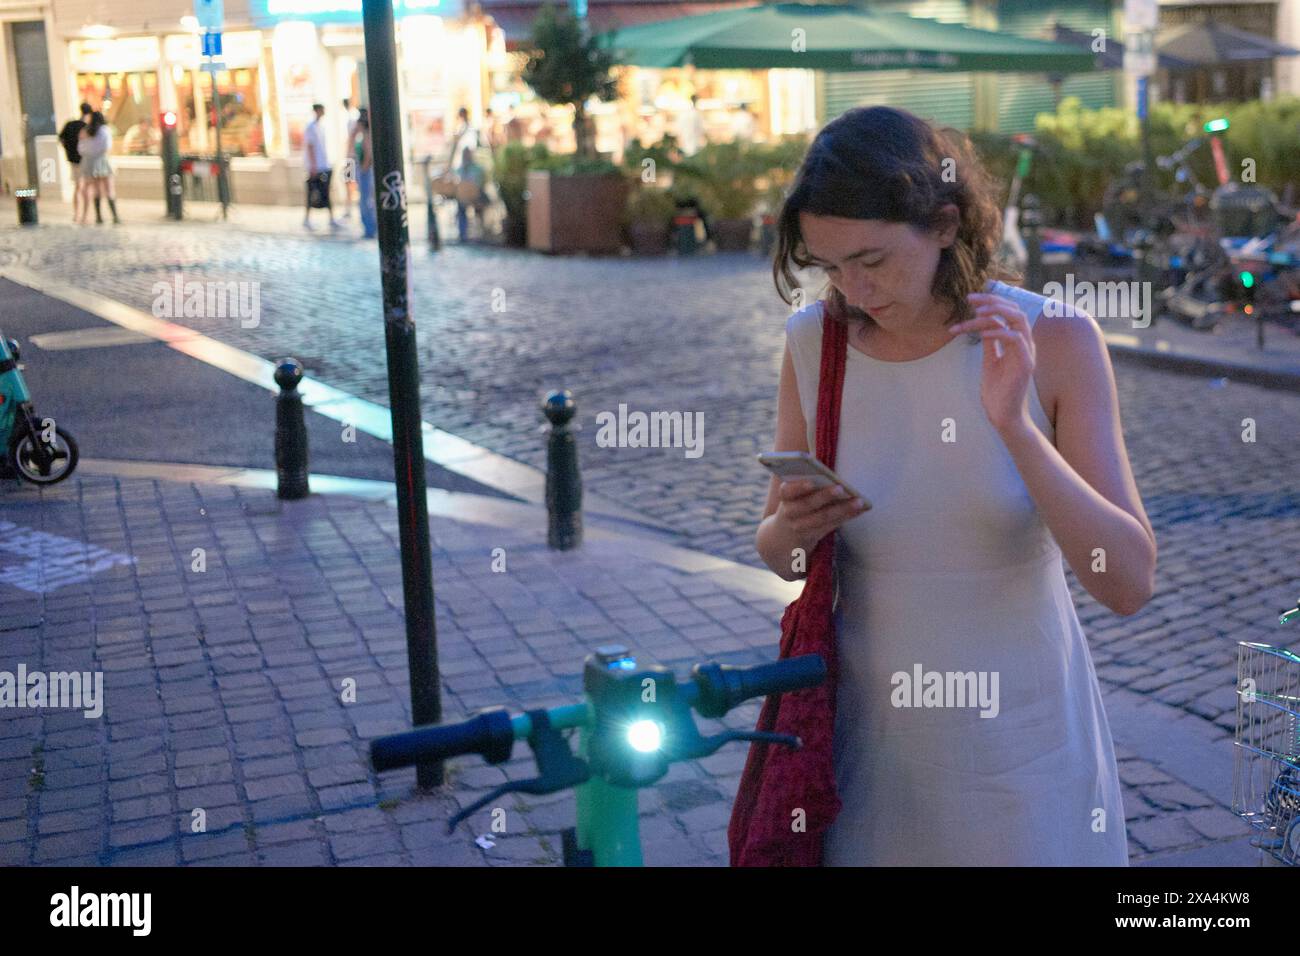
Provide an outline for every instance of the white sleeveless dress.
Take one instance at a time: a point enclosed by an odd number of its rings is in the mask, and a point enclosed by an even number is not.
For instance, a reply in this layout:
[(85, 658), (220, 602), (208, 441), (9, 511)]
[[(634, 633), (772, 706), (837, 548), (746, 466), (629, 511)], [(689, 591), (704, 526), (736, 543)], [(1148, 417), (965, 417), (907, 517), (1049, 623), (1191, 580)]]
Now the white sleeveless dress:
[[(836, 625), (840, 673), (834, 741), (835, 769), (843, 808), (825, 838), (825, 865), (1127, 865), (1125, 816), (1110, 732), (1090, 655), (1065, 578), (1062, 553), (1040, 515), (1007, 449), (988, 420), (980, 399), (982, 345), (961, 334), (928, 356), (902, 363), (875, 359), (848, 346), (836, 468), (874, 507), (839, 527), (836, 550)], [(811, 450), (814, 446), (823, 308), (820, 301), (789, 317), (787, 333)], [(1016, 302), (1033, 325), (1046, 298), (996, 281), (985, 287)], [(1052, 441), (1053, 428), (1032, 383), (1028, 400), (1032, 419)]]

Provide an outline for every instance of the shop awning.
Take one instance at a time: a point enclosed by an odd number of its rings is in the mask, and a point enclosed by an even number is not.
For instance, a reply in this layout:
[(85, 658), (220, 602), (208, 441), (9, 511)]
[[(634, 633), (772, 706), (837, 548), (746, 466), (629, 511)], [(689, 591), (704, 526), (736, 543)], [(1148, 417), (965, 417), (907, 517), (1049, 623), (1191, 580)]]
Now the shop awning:
[(1175, 57), (1190, 67), (1217, 66), (1233, 62), (1261, 61), (1280, 56), (1300, 55), (1300, 50), (1274, 41), (1270, 38), (1231, 27), (1213, 23), (1183, 25), (1159, 31), (1156, 38), (1156, 49), (1159, 54)]
[(945, 71), (1084, 72), (1096, 69), (1093, 54), (1054, 42), (1025, 38), (846, 5), (784, 3), (729, 10), (620, 29), (602, 35), (624, 62), (639, 66), (664, 68), (689, 65), (707, 69), (749, 69), (798, 68), (829, 71), (916, 69)]
[[(1123, 70), (1125, 51), (1124, 45), (1113, 38), (1109, 38), (1105, 44), (1105, 49), (1095, 55), (1098, 68), (1112, 70)], [(1090, 50), (1094, 41), (1092, 34), (1073, 30), (1060, 24), (1055, 24), (1053, 38), (1056, 42)], [(1157, 49), (1157, 66), (1162, 69), (1180, 69), (1193, 67), (1195, 64), (1183, 61)]]
[[(587, 19), (591, 31), (598, 34), (630, 26), (663, 21), (752, 5), (752, 0), (723, 0), (719, 2), (681, 2), (677, 0), (664, 0), (660, 2), (605, 2), (601, 0), (590, 0)], [(536, 0), (485, 0), (480, 7), (503, 30), (508, 49), (518, 49), (527, 46), (531, 38), (532, 26), (543, 5)]]

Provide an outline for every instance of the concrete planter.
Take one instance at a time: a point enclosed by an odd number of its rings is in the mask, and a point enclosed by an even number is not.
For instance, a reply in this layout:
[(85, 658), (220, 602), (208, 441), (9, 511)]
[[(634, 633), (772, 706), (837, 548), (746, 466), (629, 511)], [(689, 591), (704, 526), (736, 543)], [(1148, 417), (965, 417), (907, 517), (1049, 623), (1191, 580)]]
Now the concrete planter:
[(628, 226), (628, 234), (632, 252), (636, 255), (664, 255), (668, 252), (670, 235), (670, 225), (666, 222), (633, 221)]
[(744, 252), (749, 250), (753, 229), (753, 222), (748, 218), (742, 219), (717, 219), (712, 223), (715, 245), (718, 252)]
[(528, 248), (549, 253), (585, 252), (599, 254), (618, 254), (622, 247), (620, 221), (627, 197), (627, 182), (620, 173), (560, 175), (547, 171), (530, 170), (527, 175), (528, 199)]

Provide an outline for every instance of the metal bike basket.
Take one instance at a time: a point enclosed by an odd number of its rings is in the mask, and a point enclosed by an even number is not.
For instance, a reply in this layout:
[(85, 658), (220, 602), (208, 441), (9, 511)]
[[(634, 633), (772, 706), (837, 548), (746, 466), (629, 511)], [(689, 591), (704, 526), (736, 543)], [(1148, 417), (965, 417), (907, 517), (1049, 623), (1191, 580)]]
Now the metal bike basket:
[(1252, 842), (1280, 864), (1300, 865), (1300, 656), (1284, 648), (1239, 641), (1233, 811), (1248, 821), (1258, 834)]

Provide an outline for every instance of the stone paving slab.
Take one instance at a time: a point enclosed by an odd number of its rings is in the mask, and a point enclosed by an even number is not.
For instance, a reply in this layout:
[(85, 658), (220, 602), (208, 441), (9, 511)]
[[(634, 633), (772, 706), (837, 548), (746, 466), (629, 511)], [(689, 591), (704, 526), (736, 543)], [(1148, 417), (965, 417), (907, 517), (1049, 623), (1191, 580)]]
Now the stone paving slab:
[[(573, 812), (571, 793), (503, 799), (505, 832), (495, 832), (486, 809), (449, 837), (444, 828), (449, 813), (501, 782), (534, 773), (525, 749), (497, 768), (467, 758), (448, 764), (448, 787), (430, 794), (415, 794), (413, 770), (376, 776), (365, 761), (368, 740), (409, 726), (395, 513), (388, 504), (331, 494), (280, 504), (265, 491), (223, 485), (90, 475), (45, 492), (9, 484), (0, 489), (0, 511), (17, 526), (121, 551), (135, 560), (39, 595), (0, 584), (0, 670), (103, 670), (105, 705), (101, 720), (55, 709), (16, 711), (0, 722), (0, 863), (106, 865), (554, 865)], [(515, 711), (577, 699), (582, 656), (601, 643), (621, 642), (682, 674), (697, 660), (754, 663), (773, 657), (781, 602), (652, 560), (633, 541), (596, 543), (559, 555), (520, 531), (439, 517), (432, 525), (445, 720), (461, 719), (480, 707), (503, 704)], [(1222, 807), (1224, 743), (1211, 723), (1131, 690), (1106, 695), (1118, 741), (1133, 863), (1157, 863), (1177, 857), (1246, 866), (1242, 823)], [(726, 865), (726, 824), (746, 751), (739, 744), (698, 762), (680, 764), (639, 798), (647, 861), (650, 865)], [(751, 728), (759, 705), (750, 701), (720, 725)], [(666, 608), (693, 609), (679, 628), (666, 621)], [(506, 573), (492, 572), (492, 549), (504, 548)], [(205, 570), (195, 570), (195, 548), (205, 549)], [(342, 699), (353, 681), (356, 702)]]

